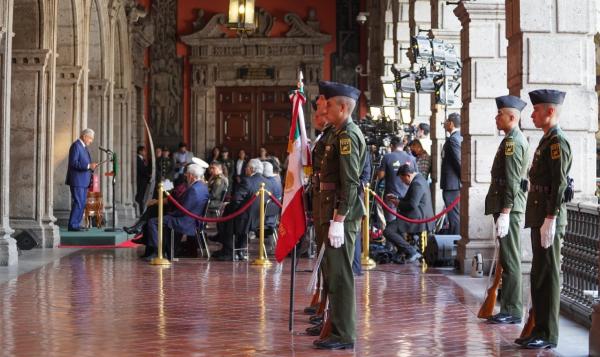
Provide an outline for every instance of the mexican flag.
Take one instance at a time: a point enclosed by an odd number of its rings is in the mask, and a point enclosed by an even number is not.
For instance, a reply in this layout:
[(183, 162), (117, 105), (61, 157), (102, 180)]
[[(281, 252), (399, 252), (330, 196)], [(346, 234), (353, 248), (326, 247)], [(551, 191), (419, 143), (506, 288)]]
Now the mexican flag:
[(276, 260), (280, 262), (285, 258), (294, 247), (305, 232), (306, 228), (306, 221), (303, 197), (304, 168), (310, 166), (310, 150), (307, 139), (302, 105), (307, 101), (302, 92), (301, 78), (299, 84), (299, 89), (292, 92), (290, 98), (292, 105), (292, 115), (288, 145), (288, 164), (285, 183), (280, 224), (278, 230), (279, 237), (277, 243), (275, 253)]

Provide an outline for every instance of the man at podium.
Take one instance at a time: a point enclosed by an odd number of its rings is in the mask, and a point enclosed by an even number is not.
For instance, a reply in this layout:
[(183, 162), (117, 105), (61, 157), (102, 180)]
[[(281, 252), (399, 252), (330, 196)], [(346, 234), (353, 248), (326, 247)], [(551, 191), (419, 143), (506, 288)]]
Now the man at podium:
[(80, 137), (70, 146), (69, 154), (67, 174), (65, 183), (70, 186), (71, 200), (71, 210), (68, 225), (68, 231), (82, 231), (80, 225), (83, 215), (87, 194), (87, 190), (91, 183), (91, 179), (92, 171), (96, 168), (97, 163), (91, 161), (91, 156), (87, 148), (94, 141), (94, 130), (87, 128), (81, 132)]

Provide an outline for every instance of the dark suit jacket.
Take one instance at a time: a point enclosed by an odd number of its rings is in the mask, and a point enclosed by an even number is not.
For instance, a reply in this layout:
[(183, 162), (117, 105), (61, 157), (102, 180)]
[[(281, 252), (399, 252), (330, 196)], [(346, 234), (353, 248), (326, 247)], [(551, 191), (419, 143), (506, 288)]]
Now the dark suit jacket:
[[(235, 210), (239, 208), (251, 198), (260, 188), (260, 184), (264, 182), (266, 183), (265, 178), (259, 173), (243, 178), (234, 196), (233, 202)], [(240, 229), (235, 233), (245, 233), (249, 231), (258, 228), (259, 224), (259, 215), (260, 203), (258, 198), (244, 214), (240, 215), (240, 224), (236, 228)]]
[[(200, 181), (196, 181), (186, 190), (178, 201), (189, 211), (197, 215), (203, 215), (208, 201), (209, 195), (207, 185)], [(176, 231), (192, 237), (195, 233), (195, 229), (199, 226), (200, 222), (188, 216), (178, 209), (175, 209), (169, 216), (173, 217), (169, 219), (169, 227), (173, 228)]]
[(136, 197), (141, 194), (142, 196), (145, 192), (146, 186), (150, 179), (151, 169), (139, 155), (136, 155), (137, 160), (136, 175)]
[(78, 138), (71, 146), (69, 152), (68, 168), (66, 178), (65, 184), (75, 187), (89, 187), (91, 180), (91, 170), (88, 169), (88, 166), (91, 162), (91, 157), (89, 152)]
[(443, 146), (442, 153), (441, 173), (440, 188), (443, 190), (460, 190), (461, 156), (461, 148), (462, 138), (460, 131), (456, 131), (447, 138)]
[[(404, 198), (400, 199), (397, 209), (398, 213), (409, 218), (416, 219), (421, 219), (433, 217), (433, 210), (429, 184), (421, 174), (417, 173), (410, 185)], [(435, 222), (423, 223), (411, 223), (403, 221), (401, 223), (405, 225), (400, 231), (411, 233), (418, 233), (424, 230), (433, 231)]]
[[(282, 203), (282, 197), (283, 191), (281, 181), (274, 177), (265, 178), (266, 182), (265, 188), (269, 191)], [(272, 228), (276, 226), (277, 217), (280, 213), (280, 208), (273, 202), (267, 206), (265, 213), (266, 216), (265, 221), (265, 225)], [(268, 197), (264, 198), (267, 199)]]

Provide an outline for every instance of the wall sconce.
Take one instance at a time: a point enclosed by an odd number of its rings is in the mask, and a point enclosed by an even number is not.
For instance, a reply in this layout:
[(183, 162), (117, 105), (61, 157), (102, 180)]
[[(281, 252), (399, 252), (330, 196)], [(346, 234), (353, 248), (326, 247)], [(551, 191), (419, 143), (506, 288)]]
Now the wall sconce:
[(369, 75), (369, 73), (368, 71), (363, 73), (363, 71), (362, 73), (363, 68), (361, 64), (360, 64), (355, 67), (355, 71), (359, 77), (365, 77)]
[(357, 23), (362, 26), (363, 25), (365, 24), (369, 15), (369, 12), (359, 12), (356, 18)]
[(229, 14), (227, 27), (242, 34), (252, 32), (256, 30), (255, 13), (255, 0), (229, 0)]

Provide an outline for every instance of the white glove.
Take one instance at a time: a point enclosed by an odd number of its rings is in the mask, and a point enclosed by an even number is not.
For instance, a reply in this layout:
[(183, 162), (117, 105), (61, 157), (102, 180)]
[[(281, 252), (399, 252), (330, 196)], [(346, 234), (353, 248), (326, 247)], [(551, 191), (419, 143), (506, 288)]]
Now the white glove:
[(545, 218), (544, 222), (540, 229), (541, 241), (541, 246), (545, 249), (549, 248), (553, 243), (553, 241), (556, 229), (556, 218)]
[(500, 213), (500, 214), (496, 222), (496, 233), (497, 237), (501, 238), (507, 235), (509, 230), (509, 214), (507, 213)]
[(330, 225), (328, 233), (328, 237), (330, 241), (330, 243), (333, 248), (337, 248), (341, 247), (344, 243), (344, 226), (343, 222), (337, 222), (333, 220), (330, 220)]

